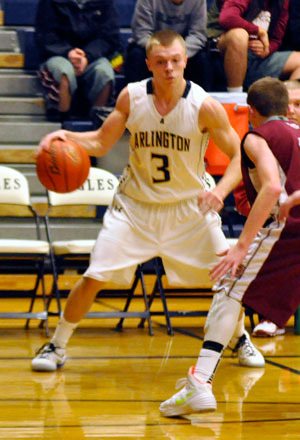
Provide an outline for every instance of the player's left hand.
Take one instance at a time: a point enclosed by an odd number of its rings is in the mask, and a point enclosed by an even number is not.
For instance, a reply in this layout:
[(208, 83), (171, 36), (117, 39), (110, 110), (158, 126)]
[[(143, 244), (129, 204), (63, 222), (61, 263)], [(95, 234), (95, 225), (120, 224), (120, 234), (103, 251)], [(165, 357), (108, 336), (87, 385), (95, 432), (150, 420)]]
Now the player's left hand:
[(211, 191), (201, 191), (198, 197), (198, 205), (202, 213), (203, 214), (204, 214), (211, 210), (218, 212), (223, 208), (224, 204), (222, 199), (215, 192)]
[(216, 264), (210, 272), (210, 276), (213, 281), (217, 281), (224, 275), (228, 272), (233, 279), (236, 275), (237, 277), (238, 272), (241, 267), (241, 264), (244, 258), (248, 251), (243, 248), (238, 243), (227, 251), (222, 254), (219, 254), (219, 256), (224, 256), (220, 262)]

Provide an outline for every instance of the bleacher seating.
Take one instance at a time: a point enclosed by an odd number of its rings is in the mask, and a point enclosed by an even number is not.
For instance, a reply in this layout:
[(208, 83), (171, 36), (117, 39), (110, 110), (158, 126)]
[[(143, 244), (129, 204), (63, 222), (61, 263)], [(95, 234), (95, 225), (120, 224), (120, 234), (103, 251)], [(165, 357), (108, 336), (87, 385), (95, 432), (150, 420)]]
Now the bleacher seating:
[[(7, 26), (34, 26), (37, 6), (39, 0), (2, 0), (2, 8), (4, 12), (4, 24)], [(120, 27), (130, 27), (131, 20), (135, 5), (136, 0), (115, 0), (116, 8), (119, 15)]]
[[(36, 70), (38, 67), (38, 57), (35, 39), (35, 33), (34, 29), (36, 12), (38, 0), (3, 0), (2, 3), (4, 25), (8, 27), (14, 27), (18, 35), (20, 45), (21, 53), (24, 54), (24, 68), (27, 70)], [(116, 7), (118, 14), (121, 33), (121, 40), (124, 51), (125, 51), (131, 34), (131, 21), (135, 6), (136, 0), (115, 0)], [(116, 85), (117, 93), (125, 84), (123, 74), (118, 74), (116, 80)], [(221, 87), (216, 89), (216, 91), (223, 91), (223, 84)], [(207, 4), (208, 8), (212, 0), (208, 0)]]

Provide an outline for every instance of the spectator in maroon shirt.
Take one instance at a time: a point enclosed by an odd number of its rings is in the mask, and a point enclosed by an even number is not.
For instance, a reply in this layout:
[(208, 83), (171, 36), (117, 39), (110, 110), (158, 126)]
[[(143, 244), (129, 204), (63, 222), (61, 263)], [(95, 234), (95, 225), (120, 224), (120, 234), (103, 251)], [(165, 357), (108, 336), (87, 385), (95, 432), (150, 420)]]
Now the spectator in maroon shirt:
[(214, 0), (208, 15), (208, 37), (214, 39), (217, 46), (224, 58), (224, 67), (227, 83), (227, 90), (233, 92), (243, 92), (243, 86), (247, 89), (253, 82), (262, 77), (269, 76), (287, 79), (300, 79), (300, 52), (292, 51), (279, 51), (285, 32), (288, 20), (289, 0)]

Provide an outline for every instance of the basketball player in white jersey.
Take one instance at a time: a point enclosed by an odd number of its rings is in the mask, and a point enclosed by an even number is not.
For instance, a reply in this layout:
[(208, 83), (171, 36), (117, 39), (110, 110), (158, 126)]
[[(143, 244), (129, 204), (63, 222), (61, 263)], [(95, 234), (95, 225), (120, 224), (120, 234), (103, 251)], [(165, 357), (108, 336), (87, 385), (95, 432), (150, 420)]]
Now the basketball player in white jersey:
[[(184, 79), (184, 71), (187, 61), (185, 43), (181, 36), (170, 30), (156, 32), (150, 39), (147, 46), (147, 65), (154, 78), (130, 84), (121, 91), (114, 109), (99, 130), (81, 133), (61, 130), (49, 134), (42, 139), (40, 146), (47, 145), (55, 138), (74, 140), (82, 145), (91, 156), (101, 157), (108, 153), (127, 128), (130, 133), (130, 149), (129, 162), (120, 180), (120, 184), (111, 207), (106, 212), (103, 225), (91, 256), (89, 268), (70, 292), (63, 315), (50, 342), (41, 348), (32, 362), (32, 368), (37, 371), (54, 371), (66, 361), (65, 347), (76, 326), (89, 310), (98, 292), (104, 288), (106, 282), (131, 283), (138, 264), (158, 255), (162, 258), (169, 284), (181, 286), (197, 286), (201, 282), (199, 268), (210, 268), (219, 260), (217, 255), (227, 250), (228, 245), (222, 231), (220, 218), (217, 212), (223, 207), (223, 200), (241, 179), (239, 144), (238, 135), (230, 124), (226, 112), (221, 104), (212, 98), (199, 86)], [(223, 177), (212, 191), (208, 191), (204, 179), (204, 157), (209, 135), (231, 160)], [(238, 353), (240, 363), (250, 366), (264, 366), (264, 358), (244, 334), (243, 320), (236, 332), (233, 345), (243, 338), (239, 344)]]

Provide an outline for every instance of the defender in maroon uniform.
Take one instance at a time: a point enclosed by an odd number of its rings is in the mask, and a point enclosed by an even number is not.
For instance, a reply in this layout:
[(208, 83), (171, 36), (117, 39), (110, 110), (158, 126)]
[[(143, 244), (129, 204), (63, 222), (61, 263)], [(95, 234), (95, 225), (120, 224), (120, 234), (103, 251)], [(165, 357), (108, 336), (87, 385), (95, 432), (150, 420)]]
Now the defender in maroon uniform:
[(254, 130), (246, 134), (241, 144), (243, 177), (248, 197), (252, 206), (243, 230), (237, 243), (214, 268), (211, 273), (212, 279), (219, 281), (205, 326), (205, 339), (196, 366), (189, 370), (185, 386), (168, 400), (161, 404), (160, 409), (163, 415), (172, 416), (216, 409), (216, 402), (211, 387), (211, 382), (223, 351), (234, 333), (235, 328), (241, 316), (242, 305), (246, 305), (282, 327), (300, 304), (300, 206), (293, 206), (286, 221), (278, 218), (280, 206), (295, 190), (300, 189), (300, 126), (286, 118), (288, 107), (288, 93), (284, 84), (279, 80), (269, 77), (258, 80), (250, 87), (247, 100), (250, 107), (250, 119)]

